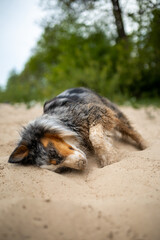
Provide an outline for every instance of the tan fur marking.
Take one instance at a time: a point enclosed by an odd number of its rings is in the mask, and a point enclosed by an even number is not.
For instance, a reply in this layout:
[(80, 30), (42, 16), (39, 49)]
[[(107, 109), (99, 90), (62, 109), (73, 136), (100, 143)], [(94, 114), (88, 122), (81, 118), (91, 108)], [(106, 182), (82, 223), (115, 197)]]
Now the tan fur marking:
[(90, 140), (99, 159), (101, 167), (103, 167), (112, 163), (116, 161), (116, 152), (114, 148), (113, 147), (112, 142), (111, 135), (110, 131), (105, 130), (101, 124), (97, 124), (96, 126), (93, 126), (90, 128), (89, 135)]
[(62, 138), (57, 135), (52, 134), (48, 133), (47, 132), (43, 138), (41, 138), (41, 141), (45, 148), (50, 143), (52, 143), (57, 150), (61, 155), (65, 157), (71, 155), (69, 154), (73, 154), (74, 151), (71, 145), (67, 144)]
[(50, 163), (56, 165), (56, 160), (51, 160)]
[(27, 156), (29, 151), (28, 152), (28, 148), (24, 145), (22, 145), (18, 148), (17, 149), (15, 153), (14, 153), (13, 157), (17, 158), (21, 158), (22, 159)]

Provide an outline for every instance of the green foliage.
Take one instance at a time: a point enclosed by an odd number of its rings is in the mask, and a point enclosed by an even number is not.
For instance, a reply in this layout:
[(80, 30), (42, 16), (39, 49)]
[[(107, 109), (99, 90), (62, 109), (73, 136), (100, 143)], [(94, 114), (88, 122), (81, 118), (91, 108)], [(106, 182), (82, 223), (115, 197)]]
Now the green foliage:
[[(82, 86), (88, 87), (113, 100), (122, 103), (128, 100), (135, 105), (136, 100), (144, 102), (144, 99), (158, 99), (160, 95), (160, 9), (155, 9), (152, 14), (148, 30), (143, 33), (143, 37), (137, 34), (129, 36), (126, 40), (113, 44), (114, 39), (110, 39), (104, 31), (96, 26), (89, 28), (83, 24), (78, 24), (75, 19), (70, 17), (53, 26), (49, 24), (45, 27), (44, 32), (41, 37), (33, 54), (26, 64), (23, 71), (19, 74), (14, 71), (11, 72), (5, 91), (0, 88), (0, 102), (29, 102), (32, 100), (41, 101), (54, 96), (67, 88)], [(135, 35), (137, 39), (135, 42)]]

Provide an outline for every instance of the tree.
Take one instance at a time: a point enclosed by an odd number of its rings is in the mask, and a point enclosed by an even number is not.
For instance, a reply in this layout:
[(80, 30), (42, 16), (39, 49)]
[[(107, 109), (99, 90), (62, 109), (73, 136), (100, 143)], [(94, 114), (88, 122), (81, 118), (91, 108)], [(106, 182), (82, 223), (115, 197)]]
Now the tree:
[[(28, 102), (32, 100), (43, 101), (43, 100), (54, 96), (67, 88), (74, 87), (83, 86), (91, 88), (115, 101), (119, 101), (123, 102), (127, 99), (142, 99), (159, 97), (160, 93), (160, 49), (159, 41), (160, 31), (160, 9), (153, 8), (153, 4), (149, 5), (147, 0), (137, 0), (137, 9), (128, 13), (128, 18), (132, 20), (135, 24), (137, 28), (129, 34), (125, 33), (122, 19), (118, 20), (122, 13), (121, 8), (115, 6), (120, 1), (112, 1), (116, 8), (120, 14), (116, 21), (121, 23), (118, 31), (121, 35), (116, 42), (118, 33), (116, 37), (114, 30), (110, 33), (113, 27), (107, 26), (104, 22), (108, 21), (108, 14), (102, 16), (92, 24), (88, 24), (88, 20), (81, 18), (85, 11), (94, 12), (94, 19), (96, 18), (95, 12), (100, 5), (95, 4), (104, 2), (112, 4), (110, 0), (81, 1), (75, 0), (60, 0), (57, 2), (62, 4), (61, 7), (65, 14), (56, 21), (51, 17), (49, 21), (45, 22), (43, 33), (38, 42), (33, 54), (27, 62), (22, 72), (18, 74), (14, 71), (9, 78), (5, 92), (0, 97), (6, 101), (23, 101)], [(110, 8), (110, 15), (113, 15), (112, 8)], [(104, 20), (102, 25), (101, 17)], [(80, 5), (76, 6), (80, 1)], [(71, 14), (74, 10), (75, 14)], [(50, 0), (47, 2), (54, 2)]]
[[(96, 8), (95, 3), (99, 2), (101, 1), (95, 0), (59, 0), (60, 5), (61, 3), (66, 7), (63, 9), (67, 9), (66, 8), (72, 11), (72, 15), (74, 11), (74, 13), (77, 14), (83, 11), (81, 10), (83, 9), (88, 10)], [(124, 25), (122, 14), (122, 11), (120, 5), (119, 0), (106, 0), (105, 2), (106, 6), (109, 1), (112, 3), (113, 14), (115, 19), (115, 22), (117, 30), (118, 39), (124, 39), (126, 38), (126, 34), (125, 30)], [(62, 4), (61, 7), (63, 7)], [(80, 7), (81, 5), (82, 7), (82, 8)]]
[(126, 37), (126, 32), (125, 32), (123, 20), (122, 15), (122, 11), (120, 7), (119, 0), (111, 0), (113, 7), (113, 12), (115, 19), (116, 26), (118, 35), (119, 40), (120, 39), (125, 39)]

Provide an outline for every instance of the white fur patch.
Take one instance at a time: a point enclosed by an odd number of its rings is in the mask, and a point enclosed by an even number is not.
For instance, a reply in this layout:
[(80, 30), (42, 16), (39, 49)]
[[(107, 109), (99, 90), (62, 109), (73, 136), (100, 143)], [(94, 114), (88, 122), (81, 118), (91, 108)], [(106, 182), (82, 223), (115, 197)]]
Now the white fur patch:
[(29, 123), (30, 125), (41, 126), (45, 129), (43, 130), (53, 131), (63, 137), (71, 136), (75, 136), (76, 138), (77, 134), (78, 133), (74, 132), (68, 128), (64, 125), (63, 124), (57, 117), (52, 115), (53, 116), (46, 114), (45, 114), (41, 117), (40, 117), (33, 121)]
[(63, 96), (66, 97), (64, 96), (69, 96), (70, 94), (69, 90), (65, 90), (65, 91), (58, 95), (58, 97), (61, 96), (61, 97)]
[(82, 170), (86, 167), (87, 163), (87, 159), (85, 154), (81, 151), (77, 150), (75, 150), (73, 154), (69, 155), (62, 164), (62, 166), (63, 166), (76, 169), (78, 170)]
[[(71, 91), (71, 89), (67, 89), (69, 90), (66, 90), (57, 96), (57, 97), (61, 96), (59, 97), (64, 97), (64, 98), (68, 96), (77, 96), (77, 94), (77, 93), (73, 92), (69, 92)], [(86, 93), (87, 92), (80, 92), (82, 93), (78, 93), (78, 95), (82, 96), (80, 97), (83, 98), (84, 97), (85, 99)]]

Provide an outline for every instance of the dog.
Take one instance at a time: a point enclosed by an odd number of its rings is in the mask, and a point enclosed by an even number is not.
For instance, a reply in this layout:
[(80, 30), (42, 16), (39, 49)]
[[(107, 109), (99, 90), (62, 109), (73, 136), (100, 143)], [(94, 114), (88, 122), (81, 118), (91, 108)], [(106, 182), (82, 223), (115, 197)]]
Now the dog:
[(63, 169), (68, 168), (80, 170), (84, 170), (87, 165), (87, 155), (93, 152), (99, 161), (101, 168), (113, 162), (116, 157), (116, 152), (112, 142), (113, 133), (117, 131), (133, 140), (137, 145), (138, 148), (142, 150), (146, 148), (146, 143), (140, 134), (134, 130), (126, 116), (121, 112), (115, 104), (91, 90), (83, 87), (68, 89), (44, 104), (44, 112), (42, 116), (31, 122), (25, 127), (23, 129), (21, 133), (21, 139), (9, 158), (8, 163), (33, 164), (52, 171), (59, 172)]

